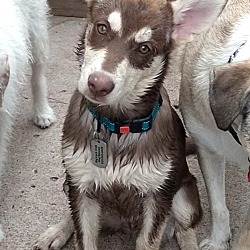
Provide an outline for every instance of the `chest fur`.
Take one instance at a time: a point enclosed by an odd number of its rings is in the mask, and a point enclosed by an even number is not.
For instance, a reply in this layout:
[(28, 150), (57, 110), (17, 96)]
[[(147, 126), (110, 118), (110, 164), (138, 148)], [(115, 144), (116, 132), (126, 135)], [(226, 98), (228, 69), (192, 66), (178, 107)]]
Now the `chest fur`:
[(148, 159), (141, 160), (140, 157), (136, 157), (136, 154), (131, 158), (125, 154), (122, 158), (120, 154), (114, 155), (112, 152), (112, 147), (108, 145), (108, 163), (106, 168), (99, 168), (92, 163), (92, 153), (90, 145), (88, 143), (85, 149), (79, 148), (74, 154), (74, 145), (70, 145), (64, 148), (62, 153), (64, 165), (68, 174), (71, 176), (72, 181), (78, 185), (83, 190), (103, 188), (107, 189), (115, 183), (123, 185), (127, 187), (137, 187), (142, 193), (158, 189), (164, 183), (166, 179), (168, 179), (172, 167), (171, 160), (163, 160), (160, 156), (153, 159)]

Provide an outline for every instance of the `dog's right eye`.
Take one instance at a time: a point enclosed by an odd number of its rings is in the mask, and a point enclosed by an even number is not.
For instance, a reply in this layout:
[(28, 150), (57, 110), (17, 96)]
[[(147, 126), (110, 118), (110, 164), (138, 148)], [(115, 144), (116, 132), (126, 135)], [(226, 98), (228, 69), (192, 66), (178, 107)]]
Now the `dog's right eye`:
[(139, 51), (141, 54), (145, 54), (144, 55), (149, 53), (150, 51), (151, 53), (152, 48), (150, 44), (148, 43), (142, 43), (142, 45), (141, 43), (139, 47)]
[(97, 29), (98, 33), (102, 35), (106, 35), (108, 30), (108, 26), (106, 24), (100, 23), (98, 24), (97, 25)]

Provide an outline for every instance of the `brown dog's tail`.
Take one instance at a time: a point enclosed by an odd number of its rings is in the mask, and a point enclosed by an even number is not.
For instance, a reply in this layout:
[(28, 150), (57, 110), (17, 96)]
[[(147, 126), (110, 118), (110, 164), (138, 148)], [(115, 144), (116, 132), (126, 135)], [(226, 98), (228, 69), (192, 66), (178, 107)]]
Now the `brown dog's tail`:
[(186, 156), (193, 154), (196, 154), (197, 153), (196, 148), (196, 146), (192, 138), (190, 137), (186, 137), (186, 149), (185, 147), (186, 152)]

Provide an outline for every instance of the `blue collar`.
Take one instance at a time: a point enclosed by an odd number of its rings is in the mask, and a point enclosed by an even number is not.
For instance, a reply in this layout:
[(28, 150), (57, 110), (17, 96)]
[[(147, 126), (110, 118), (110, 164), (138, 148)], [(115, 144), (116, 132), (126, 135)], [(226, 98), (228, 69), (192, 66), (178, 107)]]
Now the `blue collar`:
[(130, 121), (129, 120), (121, 122), (114, 122), (105, 117), (100, 117), (94, 109), (93, 107), (89, 106), (88, 105), (88, 109), (96, 120), (101, 124), (105, 126), (111, 133), (119, 134), (136, 133), (140, 133), (145, 132), (151, 129), (153, 122), (155, 119), (159, 109), (162, 104), (163, 101), (161, 96), (160, 95), (159, 99), (154, 106), (154, 107), (150, 115), (140, 119), (134, 119)]

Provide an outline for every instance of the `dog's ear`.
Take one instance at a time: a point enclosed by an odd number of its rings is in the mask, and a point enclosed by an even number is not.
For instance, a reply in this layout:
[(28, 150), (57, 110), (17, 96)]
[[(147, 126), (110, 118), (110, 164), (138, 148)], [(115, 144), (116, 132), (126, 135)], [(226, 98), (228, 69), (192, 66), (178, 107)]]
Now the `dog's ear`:
[(223, 130), (228, 130), (230, 126), (238, 115), (244, 115), (250, 112), (250, 60), (232, 63), (218, 67), (211, 72), (210, 77), (211, 80), (209, 94), (211, 109), (218, 127)]
[(226, 0), (177, 0), (172, 2), (172, 5), (174, 13), (174, 29), (172, 35), (173, 38), (179, 40), (187, 40), (191, 34), (196, 34), (201, 32), (211, 26), (211, 25), (216, 19), (219, 15), (226, 4)]

